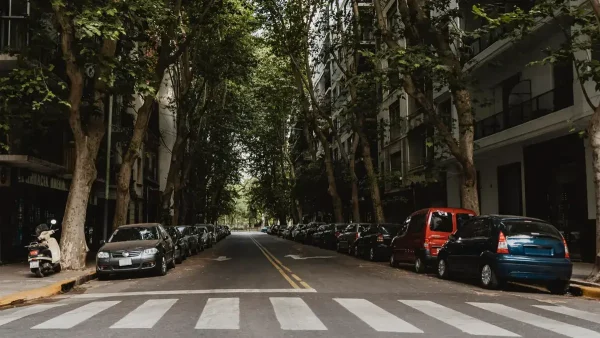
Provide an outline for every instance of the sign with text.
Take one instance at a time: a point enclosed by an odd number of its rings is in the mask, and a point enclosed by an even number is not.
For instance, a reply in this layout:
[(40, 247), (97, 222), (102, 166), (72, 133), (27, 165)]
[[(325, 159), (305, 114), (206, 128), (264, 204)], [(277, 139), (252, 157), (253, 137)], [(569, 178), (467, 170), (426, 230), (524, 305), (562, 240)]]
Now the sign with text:
[(38, 173), (32, 172), (19, 172), (17, 182), (20, 183), (38, 186), (58, 190), (65, 191), (69, 191), (69, 184), (64, 180), (59, 178), (53, 177)]

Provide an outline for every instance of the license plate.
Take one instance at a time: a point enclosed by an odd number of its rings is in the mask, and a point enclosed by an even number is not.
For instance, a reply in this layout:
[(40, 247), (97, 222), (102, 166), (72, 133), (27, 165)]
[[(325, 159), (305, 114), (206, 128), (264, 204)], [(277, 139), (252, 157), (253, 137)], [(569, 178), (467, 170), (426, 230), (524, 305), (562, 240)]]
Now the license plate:
[(39, 261), (30, 261), (30, 268), (39, 268)]
[(131, 258), (128, 258), (124, 259), (120, 259), (119, 262), (119, 266), (127, 266), (132, 265), (132, 261)]

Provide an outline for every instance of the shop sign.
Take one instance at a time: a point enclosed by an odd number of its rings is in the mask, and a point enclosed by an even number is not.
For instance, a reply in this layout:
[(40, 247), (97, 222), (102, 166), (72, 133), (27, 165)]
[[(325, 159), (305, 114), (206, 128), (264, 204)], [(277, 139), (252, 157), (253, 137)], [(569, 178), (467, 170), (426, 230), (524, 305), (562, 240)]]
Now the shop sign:
[(18, 183), (22, 183), (32, 185), (39, 186), (52, 189), (64, 191), (69, 191), (69, 186), (65, 180), (37, 173), (31, 172), (33, 173), (19, 173), (18, 179)]

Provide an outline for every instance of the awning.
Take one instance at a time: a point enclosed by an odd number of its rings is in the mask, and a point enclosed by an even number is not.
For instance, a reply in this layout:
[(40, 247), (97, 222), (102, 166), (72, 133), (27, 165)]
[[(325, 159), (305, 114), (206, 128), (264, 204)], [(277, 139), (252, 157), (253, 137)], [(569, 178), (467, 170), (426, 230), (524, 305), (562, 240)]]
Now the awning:
[(47, 174), (53, 174), (57, 175), (66, 174), (66, 168), (60, 165), (27, 155), (0, 155), (0, 165), (5, 165), (13, 167), (22, 168), (28, 169), (35, 172)]

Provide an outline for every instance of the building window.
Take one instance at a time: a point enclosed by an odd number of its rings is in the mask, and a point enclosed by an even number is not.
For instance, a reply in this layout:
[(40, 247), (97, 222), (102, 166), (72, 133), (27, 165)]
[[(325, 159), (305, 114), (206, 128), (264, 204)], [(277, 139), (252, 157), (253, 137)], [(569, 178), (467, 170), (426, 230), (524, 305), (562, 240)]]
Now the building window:
[(399, 101), (395, 100), (389, 107), (390, 130), (390, 140), (394, 140), (400, 137), (402, 132), (402, 126), (400, 114), (400, 110)]
[(0, 6), (0, 50), (18, 50), (23, 48), (27, 45), (28, 37), (28, 27), (25, 19), (29, 14), (29, 3), (25, 0), (3, 0)]

